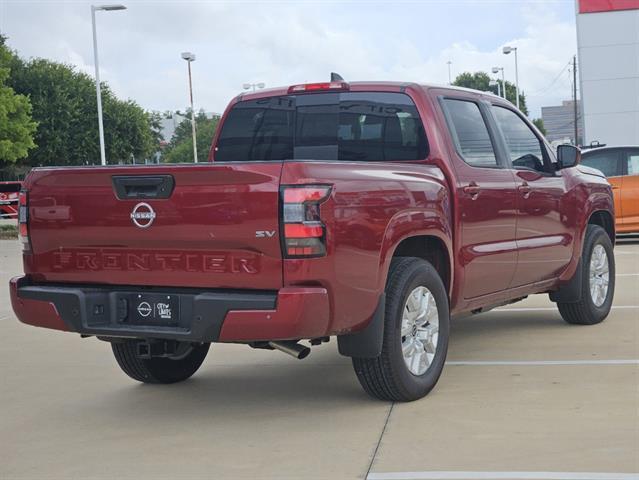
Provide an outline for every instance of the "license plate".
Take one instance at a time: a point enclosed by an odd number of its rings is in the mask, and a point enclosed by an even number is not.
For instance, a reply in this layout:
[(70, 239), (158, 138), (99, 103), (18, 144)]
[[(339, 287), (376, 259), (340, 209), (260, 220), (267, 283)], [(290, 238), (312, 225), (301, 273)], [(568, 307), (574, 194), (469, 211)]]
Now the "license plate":
[(121, 301), (125, 300), (128, 305), (127, 323), (146, 325), (177, 325), (179, 318), (179, 298), (177, 295), (155, 294), (126, 294), (121, 297)]

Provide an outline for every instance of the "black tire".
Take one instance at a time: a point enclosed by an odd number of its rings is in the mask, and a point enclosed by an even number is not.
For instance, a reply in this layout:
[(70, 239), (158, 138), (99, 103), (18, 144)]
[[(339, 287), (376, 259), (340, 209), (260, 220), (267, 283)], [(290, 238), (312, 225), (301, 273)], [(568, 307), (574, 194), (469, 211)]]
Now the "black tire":
[(140, 382), (155, 384), (169, 384), (184, 381), (193, 375), (199, 368), (203, 362), (208, 352), (210, 344), (194, 344), (191, 351), (179, 359), (163, 358), (162, 357), (145, 359), (137, 355), (137, 340), (128, 340), (121, 343), (112, 343), (112, 349), (116, 360), (121, 369), (131, 378)]
[[(615, 261), (612, 242), (604, 229), (599, 225), (588, 225), (584, 241), (581, 259), (582, 264), (581, 273), (581, 297), (578, 302), (570, 303), (557, 302), (558, 308), (563, 319), (569, 324), (592, 325), (602, 322), (608, 315), (612, 306), (615, 287)], [(594, 302), (590, 290), (590, 264), (593, 251), (597, 245), (602, 245), (607, 257), (609, 270), (609, 281), (607, 294), (603, 303), (598, 307)]]
[[(381, 354), (375, 358), (353, 358), (352, 363), (360, 384), (369, 395), (382, 400), (395, 401), (412, 401), (422, 398), (434, 388), (442, 372), (447, 354), (449, 335), (449, 304), (446, 289), (438, 273), (432, 265), (424, 260), (412, 257), (401, 257), (392, 260), (386, 285), (386, 297), (383, 344)], [(424, 286), (430, 291), (436, 303), (439, 320), (439, 336), (434, 356), (427, 370), (421, 375), (412, 374), (404, 360), (402, 349), (401, 325), (403, 312), (409, 294), (418, 286)]]

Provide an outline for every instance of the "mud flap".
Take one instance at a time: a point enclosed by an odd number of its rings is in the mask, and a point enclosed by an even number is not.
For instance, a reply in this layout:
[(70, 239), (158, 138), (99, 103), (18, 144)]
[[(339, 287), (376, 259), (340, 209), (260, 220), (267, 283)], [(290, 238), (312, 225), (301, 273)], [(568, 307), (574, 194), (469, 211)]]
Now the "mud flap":
[(338, 336), (338, 349), (340, 354), (347, 357), (364, 358), (373, 358), (377, 357), (381, 354), (383, 341), (384, 331), (385, 299), (384, 292), (380, 297), (377, 307), (368, 325), (362, 330), (358, 332), (350, 334)]
[(583, 268), (582, 261), (581, 258), (572, 278), (567, 282), (560, 286), (558, 290), (549, 294), (550, 301), (561, 303), (575, 303), (580, 301), (582, 296)]

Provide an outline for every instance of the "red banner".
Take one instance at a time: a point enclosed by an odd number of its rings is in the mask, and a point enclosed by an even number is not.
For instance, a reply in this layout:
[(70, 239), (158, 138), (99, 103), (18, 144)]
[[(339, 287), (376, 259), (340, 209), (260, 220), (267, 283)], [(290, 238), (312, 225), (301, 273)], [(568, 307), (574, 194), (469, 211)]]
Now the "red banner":
[(628, 10), (639, 9), (639, 0), (579, 0), (579, 13), (609, 12), (610, 11)]

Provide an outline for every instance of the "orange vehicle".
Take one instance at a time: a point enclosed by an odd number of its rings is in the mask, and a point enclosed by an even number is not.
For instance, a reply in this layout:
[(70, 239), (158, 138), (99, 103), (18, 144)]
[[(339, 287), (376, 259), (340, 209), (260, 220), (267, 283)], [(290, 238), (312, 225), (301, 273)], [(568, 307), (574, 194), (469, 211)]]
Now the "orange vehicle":
[(639, 146), (628, 146), (626, 147), (603, 147), (582, 152), (582, 164), (598, 169), (605, 174), (613, 188), (616, 220), (616, 233), (634, 233), (639, 232)]

